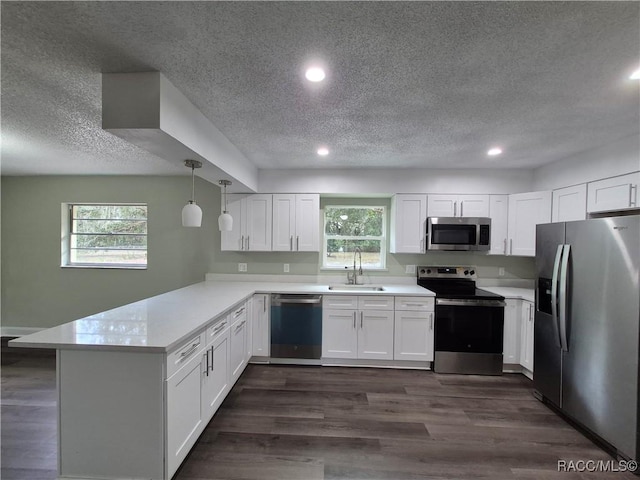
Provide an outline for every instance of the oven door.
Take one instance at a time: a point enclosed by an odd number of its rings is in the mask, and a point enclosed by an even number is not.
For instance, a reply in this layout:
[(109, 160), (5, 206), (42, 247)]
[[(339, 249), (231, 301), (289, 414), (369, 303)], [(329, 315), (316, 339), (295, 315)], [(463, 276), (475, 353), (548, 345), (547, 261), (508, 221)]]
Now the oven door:
[(503, 361), (502, 357), (503, 345), (504, 301), (495, 300), (436, 299), (435, 316), (435, 346), (434, 371), (442, 373), (493, 374), (501, 374)]

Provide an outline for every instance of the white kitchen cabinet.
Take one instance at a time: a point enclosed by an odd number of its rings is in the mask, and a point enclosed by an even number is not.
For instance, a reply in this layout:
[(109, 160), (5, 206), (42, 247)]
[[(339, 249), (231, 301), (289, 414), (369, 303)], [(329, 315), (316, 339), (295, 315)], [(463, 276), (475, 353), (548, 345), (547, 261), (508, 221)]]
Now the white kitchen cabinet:
[(267, 357), (270, 355), (270, 328), (269, 295), (265, 294), (255, 294), (253, 298), (252, 319), (253, 317), (252, 328), (252, 356)]
[(451, 195), (429, 194), (427, 200), (427, 215), (430, 217), (489, 217), (489, 195)]
[(573, 186), (554, 190), (552, 194), (552, 222), (560, 222), (580, 220), (586, 219), (587, 184), (581, 184)]
[(523, 299), (522, 304), (521, 316), (522, 320), (521, 339), (520, 365), (533, 374), (533, 361), (534, 339), (534, 326), (535, 308), (534, 303), (524, 300)]
[[(338, 301), (340, 296), (323, 296), (323, 321), (322, 356), (327, 358), (360, 359), (393, 359), (393, 339), (394, 327), (393, 296), (345, 296), (348, 300), (343, 303)], [(358, 309), (352, 309), (353, 299), (357, 299)], [(334, 308), (326, 308), (329, 304)]]
[(273, 232), (272, 247), (273, 251), (320, 251), (319, 233), (320, 215), (319, 194), (273, 194)]
[(508, 249), (508, 254), (519, 256), (535, 256), (536, 225), (551, 222), (551, 191), (541, 191), (539, 192), (532, 192), (509, 195), (508, 216), (508, 232), (509, 236)]
[(508, 231), (508, 211), (509, 195), (489, 195), (489, 216), (491, 219), (491, 242), (489, 254), (507, 255)]
[(175, 472), (194, 444), (201, 432), (201, 428), (205, 419), (205, 410), (202, 400), (202, 378), (207, 368), (206, 357), (200, 348), (187, 347), (183, 352), (183, 358), (187, 358), (179, 370), (167, 379), (167, 468), (171, 475)]
[(638, 208), (638, 185), (640, 182), (640, 172), (637, 172), (588, 183), (587, 190), (587, 213), (593, 213)]
[(434, 316), (435, 300), (431, 297), (395, 297), (394, 338), (394, 360), (429, 361), (434, 361)]
[(520, 347), (521, 339), (522, 313), (521, 299), (511, 299), (507, 298), (505, 301), (506, 305), (504, 311), (504, 321), (503, 336), (504, 340), (503, 349), (503, 363), (519, 365), (521, 361)]
[(221, 232), (221, 251), (272, 251), (272, 206), (273, 196), (269, 194), (228, 194), (227, 209), (233, 218), (233, 230)]
[(207, 346), (204, 354), (206, 365), (202, 381), (201, 393), (205, 419), (211, 418), (221, 404), (230, 389), (230, 374), (229, 370), (230, 354), (230, 331), (228, 319), (225, 318), (207, 329)]
[(230, 315), (230, 371), (231, 383), (234, 384), (242, 373), (248, 361), (247, 354), (247, 317), (246, 306), (244, 305), (233, 311)]
[(425, 253), (425, 244), (427, 208), (427, 195), (396, 194), (392, 197), (390, 219), (391, 217), (390, 244), (390, 253)]

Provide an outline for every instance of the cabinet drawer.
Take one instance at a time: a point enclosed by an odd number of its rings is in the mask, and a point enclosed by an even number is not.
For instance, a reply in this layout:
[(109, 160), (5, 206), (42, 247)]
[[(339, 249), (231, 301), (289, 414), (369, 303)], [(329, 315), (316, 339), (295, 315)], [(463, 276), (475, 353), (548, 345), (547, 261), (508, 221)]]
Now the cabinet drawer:
[(354, 310), (358, 308), (358, 296), (338, 295), (323, 295), (323, 309), (347, 309)]
[(211, 345), (215, 338), (225, 330), (230, 324), (229, 320), (229, 316), (224, 316), (217, 319), (211, 324), (207, 327), (206, 334), (206, 345)]
[(192, 358), (204, 350), (206, 342), (205, 336), (205, 332), (201, 331), (196, 335), (176, 349), (167, 354), (167, 379), (175, 373)]
[(239, 320), (245, 319), (247, 315), (247, 312), (246, 303), (236, 308), (229, 314), (229, 318), (228, 320), (231, 325)]
[(358, 309), (363, 310), (394, 310), (394, 297), (388, 296), (371, 295), (369, 296), (361, 296), (357, 297), (358, 301)]
[(435, 301), (433, 297), (395, 297), (395, 311), (434, 311)]

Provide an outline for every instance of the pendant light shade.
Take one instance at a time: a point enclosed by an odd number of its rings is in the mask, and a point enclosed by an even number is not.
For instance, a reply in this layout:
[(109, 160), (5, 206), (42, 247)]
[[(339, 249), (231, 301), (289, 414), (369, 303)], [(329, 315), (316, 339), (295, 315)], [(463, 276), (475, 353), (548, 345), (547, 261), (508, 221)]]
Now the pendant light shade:
[(201, 168), (202, 163), (196, 160), (185, 160), (184, 164), (192, 170), (192, 196), (187, 205), (184, 206), (182, 210), (182, 223), (183, 227), (200, 227), (202, 220), (202, 211), (195, 201), (195, 196), (194, 173), (195, 168)]
[(218, 219), (219, 231), (231, 231), (233, 227), (233, 220), (232, 216), (228, 213), (227, 208), (227, 203), (226, 188), (233, 183), (228, 180), (220, 180), (219, 183), (224, 189), (224, 209), (222, 213)]

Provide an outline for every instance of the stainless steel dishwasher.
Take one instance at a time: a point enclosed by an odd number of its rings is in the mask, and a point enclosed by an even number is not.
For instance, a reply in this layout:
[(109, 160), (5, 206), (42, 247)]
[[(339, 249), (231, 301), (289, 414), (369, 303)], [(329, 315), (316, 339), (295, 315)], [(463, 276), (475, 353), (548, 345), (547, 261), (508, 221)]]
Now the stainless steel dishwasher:
[[(311, 359), (320, 361), (322, 349), (322, 295), (308, 294), (271, 294), (271, 361), (276, 362), (280, 359)], [(296, 363), (289, 361), (285, 363)]]

